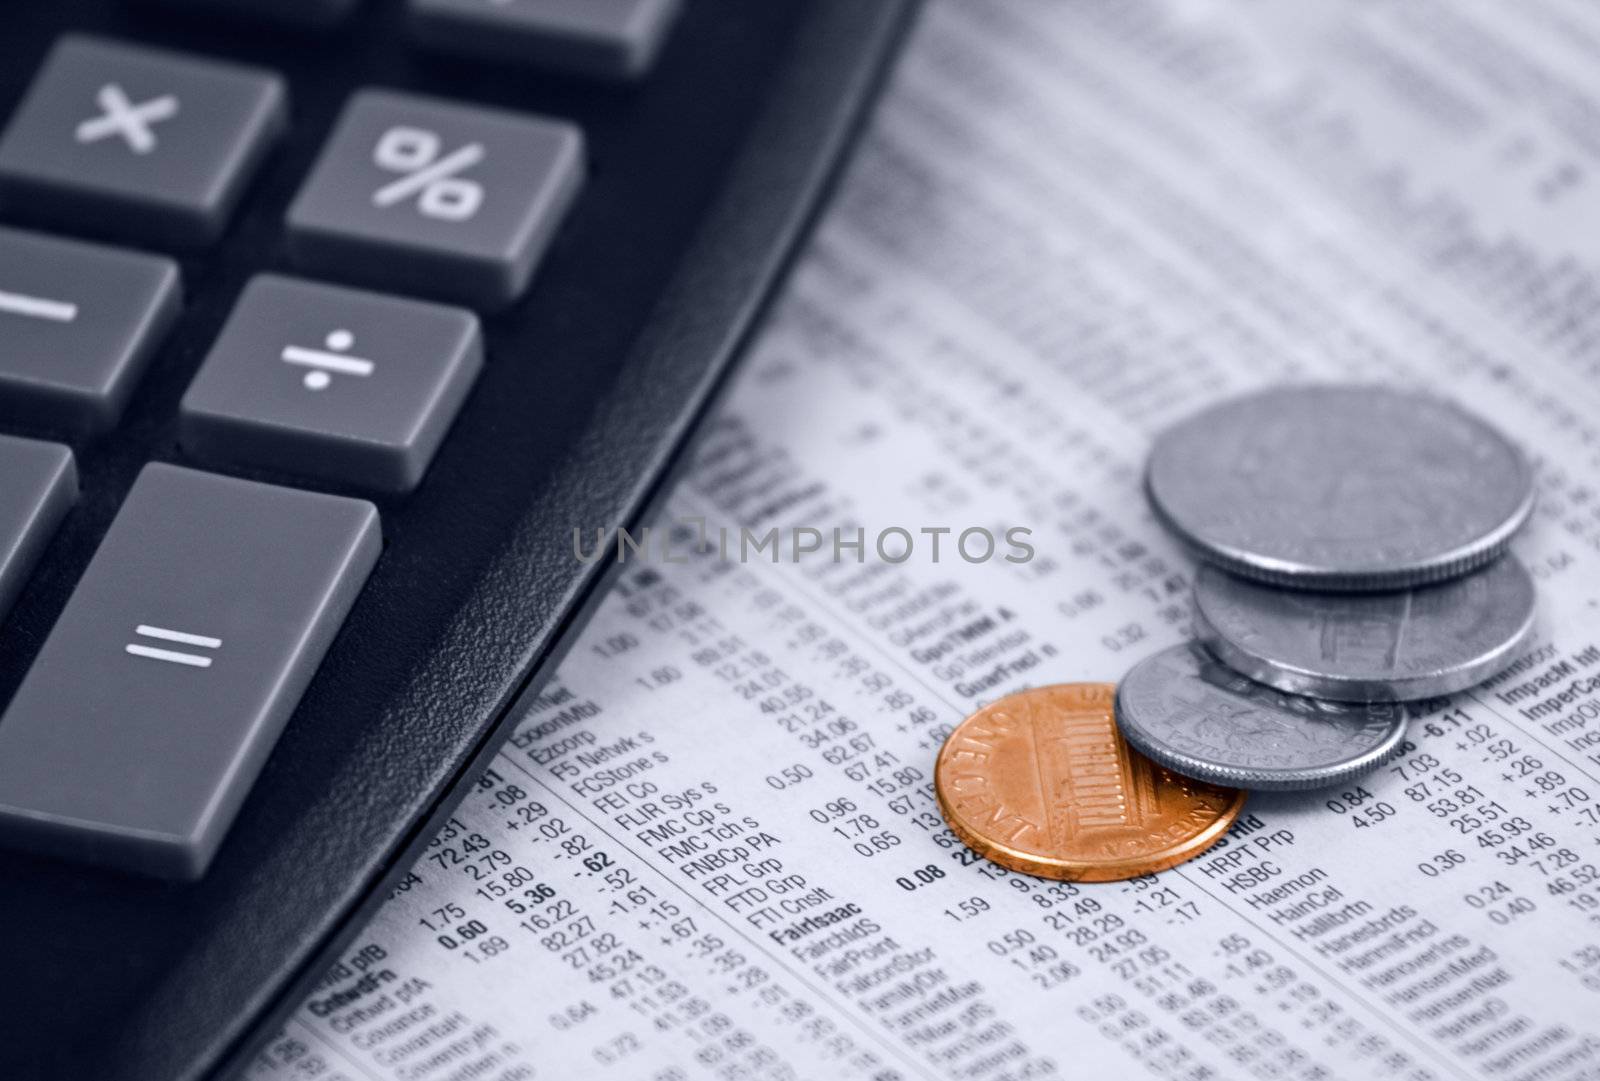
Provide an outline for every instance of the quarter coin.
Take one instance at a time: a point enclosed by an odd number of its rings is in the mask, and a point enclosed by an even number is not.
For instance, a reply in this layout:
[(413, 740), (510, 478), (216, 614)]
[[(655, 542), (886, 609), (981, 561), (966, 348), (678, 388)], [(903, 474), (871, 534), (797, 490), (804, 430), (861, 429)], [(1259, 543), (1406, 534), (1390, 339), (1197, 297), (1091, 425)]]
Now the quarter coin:
[(1493, 427), (1449, 402), (1425, 394), (1379, 386), (1302, 385), (1272, 388), (1220, 402), (1160, 434), (1147, 465), (1146, 488), (1158, 517), (1204, 559), (1242, 575), (1290, 587), (1329, 590), (1391, 590), (1452, 577), (1493, 560), (1528, 518), (1535, 500), (1532, 472), (1522, 453)]
[(1353, 702), (1408, 700), (1456, 692), (1491, 677), (1509, 663), (1533, 633), (1536, 591), (1530, 574), (1509, 554), (1468, 575), (1445, 582), (1397, 592), (1333, 593), (1291, 591), (1251, 582), (1210, 567), (1201, 568), (1194, 587), (1197, 632), (1216, 657), (1241, 674), (1289, 693)]
[(1162, 870), (1197, 856), (1218, 841), (1244, 805), (1246, 793), (1180, 777), (1132, 751), (1118, 733), (1113, 714), (1114, 685), (1085, 683), (1042, 687), (1007, 696), (978, 710), (955, 728), (942, 747), (936, 764), (935, 787), (941, 811), (960, 840), (986, 858), (1012, 870), (1048, 878), (1083, 881), (1116, 881)]
[(1284, 790), (1316, 788), (1340, 783), (1378, 767), (1402, 740), (1406, 726), (1405, 707), (1394, 703), (1349, 704), (1290, 695), (1243, 677), (1213, 658), (1198, 642), (1169, 648), (1138, 663), (1123, 680), (1116, 693), (1116, 719), (1127, 742), (1153, 760), (1189, 777), (1251, 789)]

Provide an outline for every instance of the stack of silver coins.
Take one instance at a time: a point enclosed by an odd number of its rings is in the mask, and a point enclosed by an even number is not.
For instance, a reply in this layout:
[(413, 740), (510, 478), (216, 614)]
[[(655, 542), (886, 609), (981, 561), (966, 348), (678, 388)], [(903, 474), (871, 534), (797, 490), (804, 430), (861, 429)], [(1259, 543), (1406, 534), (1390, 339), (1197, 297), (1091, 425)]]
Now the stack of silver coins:
[(1534, 631), (1535, 589), (1528, 571), (1505, 549), (1531, 516), (1536, 491), (1530, 465), (1517, 447), (1487, 422), (1440, 398), (1382, 386), (1299, 385), (1274, 388), (1222, 402), (1170, 428), (1157, 439), (1146, 474), (1146, 490), (1157, 517), (1202, 560), (1194, 588), (1196, 640), (1158, 653), (1135, 666), (1118, 686), (1117, 721), (1130, 744), (1173, 771), (1203, 780), (1252, 789), (1316, 788), (1349, 780), (1381, 764), (1403, 740), (1409, 702), (1462, 691), (1494, 675), (1514, 659)]

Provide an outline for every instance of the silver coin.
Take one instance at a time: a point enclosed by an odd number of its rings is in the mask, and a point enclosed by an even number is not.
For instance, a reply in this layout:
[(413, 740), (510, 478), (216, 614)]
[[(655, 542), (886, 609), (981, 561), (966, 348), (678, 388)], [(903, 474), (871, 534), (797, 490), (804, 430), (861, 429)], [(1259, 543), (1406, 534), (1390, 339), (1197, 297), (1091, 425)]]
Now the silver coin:
[(1401, 701), (1451, 693), (1477, 684), (1506, 667), (1533, 632), (1536, 590), (1530, 574), (1510, 555), (1452, 581), (1397, 592), (1325, 593), (1285, 590), (1245, 580), (1208, 566), (1196, 578), (1194, 592), (1197, 634), (1213, 654), (1241, 674), (1286, 692), (1352, 702)]
[(1395, 703), (1349, 704), (1288, 695), (1239, 675), (1211, 656), (1201, 644), (1192, 642), (1162, 651), (1136, 665), (1119, 684), (1115, 700), (1116, 719), (1126, 740), (1149, 758), (1183, 775), (1226, 785), (1261, 790), (1309, 789), (1337, 784), (1377, 768), (1400, 743), (1406, 728), (1405, 706)]
[(1156, 439), (1145, 482), (1157, 515), (1204, 558), (1246, 576), (1297, 588), (1350, 590), (1397, 589), (1454, 576), (1493, 560), (1530, 515), (1534, 499), (1533, 473), (1521, 452), (1490, 425), (1445, 401), (1418, 393), (1377, 386), (1301, 385), (1269, 389), (1219, 403), (1170, 428)]

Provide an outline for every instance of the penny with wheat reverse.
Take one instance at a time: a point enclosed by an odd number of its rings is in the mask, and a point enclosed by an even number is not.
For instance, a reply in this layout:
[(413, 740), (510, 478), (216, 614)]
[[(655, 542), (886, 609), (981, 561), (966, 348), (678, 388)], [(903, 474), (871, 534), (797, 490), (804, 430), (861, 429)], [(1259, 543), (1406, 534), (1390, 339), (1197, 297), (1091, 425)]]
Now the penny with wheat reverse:
[(1179, 776), (1129, 748), (1114, 720), (1114, 684), (1080, 683), (1041, 687), (1009, 695), (978, 710), (957, 726), (940, 749), (935, 772), (935, 789), (944, 818), (962, 842), (986, 858), (1009, 869), (1050, 879), (1115, 882), (1166, 869), (1201, 854), (1218, 840), (1242, 810), (1247, 793)]

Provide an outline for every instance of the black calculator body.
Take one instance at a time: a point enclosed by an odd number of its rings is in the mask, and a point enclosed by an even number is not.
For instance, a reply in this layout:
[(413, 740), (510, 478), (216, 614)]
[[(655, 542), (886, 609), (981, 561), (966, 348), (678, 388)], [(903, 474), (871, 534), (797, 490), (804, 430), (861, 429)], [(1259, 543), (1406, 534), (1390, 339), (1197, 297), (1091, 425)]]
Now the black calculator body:
[[(603, 589), (609, 567), (575, 558), (573, 532), (637, 527), (660, 496), (838, 172), (912, 13), (910, 0), (638, 0), (658, 10), (617, 38), (581, 22), (630, 0), (330, 0), (12, 0), (0, 31), (0, 528), (9, 498), (18, 537), (0, 581), (0, 1078), (181, 1081), (237, 1075), (406, 871), (571, 641)], [(106, 365), (73, 385), (26, 369), (45, 355)], [(522, 5), (554, 11), (555, 28), (484, 25)], [(140, 815), (175, 815), (173, 829), (150, 827)]]

